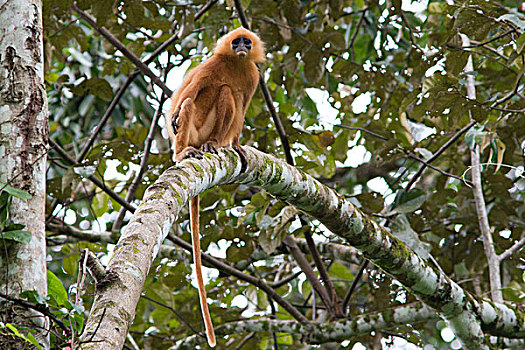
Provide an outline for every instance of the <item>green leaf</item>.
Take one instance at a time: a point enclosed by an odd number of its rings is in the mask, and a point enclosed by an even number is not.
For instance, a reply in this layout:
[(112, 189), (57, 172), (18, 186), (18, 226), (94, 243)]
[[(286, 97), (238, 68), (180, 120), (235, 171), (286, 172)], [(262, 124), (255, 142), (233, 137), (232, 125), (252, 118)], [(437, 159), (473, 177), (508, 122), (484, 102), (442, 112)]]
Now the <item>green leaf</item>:
[(24, 340), (29, 343), (33, 344), (37, 349), (42, 349), (39, 343), (38, 342), (30, 332), (27, 337), (21, 333), (19, 331), (16, 327), (16, 326), (10, 323), (3, 324), (5, 323), (1, 322), (0, 323), (0, 329), (7, 329), (14, 335), (19, 338)]
[(517, 47), (517, 53), (520, 54), (521, 54), (525, 45), (525, 32), (523, 35), (522, 33), (516, 41)]
[(420, 189), (412, 189), (407, 192), (403, 190), (398, 191), (395, 199), (393, 205), (393, 209), (398, 213), (408, 213), (412, 212), (416, 210), (423, 204), (426, 199), (426, 195), (424, 191)]
[(360, 9), (364, 9), (365, 7), (365, 1), (363, 0), (354, 0), (355, 5), (359, 7)]
[(9, 208), (10, 200), (12, 197), (6, 192), (1, 192), (0, 195), (0, 230), (2, 229), (7, 222), (8, 217), (9, 213)]
[(10, 240), (25, 244), (27, 244), (31, 241), (32, 235), (33, 234), (29, 231), (19, 230), (13, 230), (9, 231), (5, 231), (1, 233), (2, 237), (6, 240)]
[(470, 273), (466, 266), (465, 262), (463, 260), (461, 263), (454, 265), (454, 273), (456, 276), (456, 278), (465, 278), (470, 275)]
[(369, 213), (377, 213), (384, 209), (384, 199), (379, 193), (375, 192), (370, 193), (364, 193), (360, 194), (356, 197), (361, 204), (364, 212)]
[(0, 188), (2, 192), (4, 191), (8, 193), (14, 197), (21, 199), (26, 200), (26, 201), (32, 198), (32, 195), (27, 192), (23, 190), (18, 189), (6, 184), (0, 183)]
[(105, 79), (96, 77), (91, 79), (85, 80), (78, 85), (71, 87), (71, 91), (76, 95), (82, 96), (83, 95), (90, 94), (100, 98), (105, 101), (110, 101), (113, 97), (113, 92), (109, 83)]
[(68, 299), (67, 292), (62, 283), (54, 273), (47, 269), (47, 281), (48, 295), (54, 297), (58, 304), (59, 305), (63, 305)]
[(353, 280), (355, 276), (354, 275), (349, 268), (342, 264), (338, 262), (334, 262), (330, 268), (330, 274), (338, 279), (346, 281), (351, 281)]
[(32, 344), (38, 349), (42, 349), (42, 348), (36, 338), (35, 338), (31, 332), (27, 334), (26, 340)]
[(483, 131), (484, 127), (484, 125), (478, 125), (480, 126), (475, 126), (470, 129), (465, 135), (465, 142), (470, 149), (474, 149), (476, 144), (480, 145), (483, 139), (483, 138), (487, 133)]
[(46, 297), (45, 297), (41, 295), (35, 290), (25, 290), (27, 291), (23, 291), (20, 295), (20, 297), (25, 299), (30, 302), (36, 304), (47, 306), (47, 302)]

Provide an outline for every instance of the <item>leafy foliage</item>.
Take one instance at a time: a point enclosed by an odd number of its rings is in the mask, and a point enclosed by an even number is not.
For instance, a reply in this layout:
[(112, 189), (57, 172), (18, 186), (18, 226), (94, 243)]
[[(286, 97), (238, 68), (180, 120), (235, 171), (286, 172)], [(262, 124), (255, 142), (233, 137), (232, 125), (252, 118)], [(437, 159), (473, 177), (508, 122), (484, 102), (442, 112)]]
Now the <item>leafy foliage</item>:
[[(487, 265), (480, 236), (470, 180), (469, 148), (479, 144), (482, 149), (483, 185), (496, 252), (503, 252), (524, 236), (525, 220), (523, 164), (525, 129), (523, 86), (525, 36), (523, 10), (516, 1), (436, 1), (424, 4), (408, 1), (263, 1), (242, 1), (252, 27), (265, 41), (269, 59), (261, 68), (288, 139), (296, 165), (348, 196), (360, 207), (424, 254), (433, 256), (445, 272), (470, 292), (480, 296), (488, 290)], [(74, 165), (64, 160), (60, 153), (52, 150), (47, 182), (49, 235), (52, 303), (78, 332), (82, 327), (82, 309), (64, 299), (64, 291), (75, 285), (79, 252), (87, 247), (105, 259), (111, 254), (112, 245), (101, 241), (89, 243), (60, 227), (60, 223), (80, 230), (111, 231), (122, 205), (87, 179), (92, 175), (124, 199), (146, 153), (145, 143), (156, 110), (165, 98), (146, 76), (134, 76), (134, 65), (71, 9), (73, 0), (44, 1), (44, 5), (45, 63), (50, 115), (50, 138), (76, 160)], [(131, 1), (116, 2), (85, 0), (77, 4), (143, 61), (182, 27), (181, 37), (147, 65), (174, 89), (180, 82), (182, 73), (208, 55), (219, 36), (240, 23), (232, 1), (218, 2), (196, 19), (205, 2)], [(298, 271), (294, 260), (281, 243), (290, 232), (299, 238), (305, 231), (291, 207), (253, 189), (233, 184), (208, 191), (202, 198), (203, 250), (225, 252), (228, 263), (250, 261), (259, 247), (266, 253), (265, 258), (243, 266), (246, 272), (273, 283)], [(162, 349), (202, 328), (196, 290), (191, 285), (190, 257), (185, 260), (158, 259), (152, 268), (130, 332), (140, 347)], [(280, 320), (291, 317), (256, 287), (213, 272), (207, 288), (216, 325), (270, 314)], [(415, 300), (383, 274), (370, 265), (351, 296), (349, 317)], [(248, 111), (241, 142), (284, 158), (283, 146), (260, 91), (256, 92)], [(171, 163), (163, 116), (153, 136), (153, 146), (137, 190), (127, 201), (137, 205), (145, 190)], [(309, 318), (317, 318), (309, 282), (300, 276), (275, 289)], [(414, 344), (429, 343), (438, 349), (451, 347), (439, 336), (444, 322), (433, 320), (393, 330)], [(509, 300), (522, 302), (525, 294), (523, 268), (516, 254), (501, 266), (506, 277), (504, 296)], [(339, 299), (343, 300), (360, 268), (345, 260), (325, 259)], [(281, 348), (296, 348), (301, 341), (300, 334), (274, 337), (263, 333), (246, 340), (245, 348), (270, 348), (275, 340)], [(307, 224), (316, 239), (339, 242), (314, 220)], [(479, 123), (451, 145), (446, 143), (472, 119)], [(344, 343), (349, 348), (358, 341), (369, 348), (375, 339), (367, 334)], [(467, 98), (466, 85), (468, 75), (475, 77), (476, 99)], [(422, 164), (417, 159), (432, 160), (431, 164), (442, 172), (427, 168), (414, 179)], [(107, 122), (94, 134), (112, 100), (116, 102)], [(189, 240), (187, 215), (179, 221), (183, 238)], [(473, 61), (474, 73), (463, 73), (469, 56)], [(91, 303), (91, 285), (83, 297), (87, 310)], [(91, 135), (96, 138), (85, 156), (81, 154)], [(471, 39), (470, 47), (462, 47), (462, 33)], [(246, 334), (231, 334), (238, 345)], [(6, 186), (0, 197), (6, 204), (8, 191)], [(119, 89), (129, 82), (118, 102)]]

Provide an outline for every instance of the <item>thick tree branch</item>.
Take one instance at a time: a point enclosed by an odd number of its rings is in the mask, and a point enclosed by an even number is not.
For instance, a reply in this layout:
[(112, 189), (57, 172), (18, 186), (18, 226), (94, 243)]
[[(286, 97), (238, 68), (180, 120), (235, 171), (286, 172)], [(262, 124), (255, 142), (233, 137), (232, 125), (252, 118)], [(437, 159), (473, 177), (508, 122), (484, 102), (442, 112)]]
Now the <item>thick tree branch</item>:
[[(359, 210), (347, 199), (303, 172), (274, 157), (258, 151), (250, 147), (244, 147), (246, 152), (247, 170), (241, 174), (241, 163), (237, 151), (221, 149), (217, 155), (205, 154), (203, 159), (185, 160), (165, 171), (153, 185), (149, 187), (140, 206), (128, 225), (124, 228), (106, 272), (111, 278), (102, 290), (98, 290), (82, 339), (89, 339), (100, 321), (100, 327), (94, 339), (108, 344), (109, 339), (123, 339), (131, 321), (148, 271), (155, 256), (182, 208), (187, 205), (189, 199), (214, 186), (230, 183), (250, 184), (264, 189), (279, 199), (287, 202), (321, 221), (327, 228), (361, 251), (366, 258), (398, 281), (448, 321), (450, 325), (466, 348), (486, 348), (480, 340), (482, 330), (493, 335), (509, 337), (525, 337), (524, 319), (516, 307), (477, 299), (465, 291), (455, 282), (421, 258), (412, 250)], [(113, 317), (102, 318), (104, 309)], [(120, 303), (113, 302), (118, 295)], [(108, 345), (107, 349), (118, 348)]]
[[(369, 334), (373, 331), (385, 330), (410, 324), (415, 324), (438, 318), (439, 316), (429, 308), (424, 305), (417, 303), (386, 310), (380, 313), (376, 312), (357, 316), (350, 320), (342, 320), (326, 323), (314, 323), (304, 326), (294, 321), (272, 320), (268, 319), (246, 320), (225, 324), (216, 328), (217, 335), (224, 335), (253, 332), (272, 332), (287, 333), (297, 335), (305, 335), (309, 344), (321, 344), (329, 342), (340, 342), (353, 337)], [(187, 349), (195, 349), (196, 346), (206, 341), (196, 336), (191, 336), (176, 343), (174, 349), (180, 350)]]
[[(118, 233), (104, 232), (99, 232), (88, 230), (81, 230), (73, 226), (60, 224), (55, 222), (51, 222), (46, 225), (46, 230), (57, 233), (66, 235), (68, 237), (74, 237), (76, 241), (98, 242), (101, 243), (113, 243), (117, 240), (119, 235)], [(51, 238), (55, 238), (53, 235)], [(48, 235), (48, 239), (50, 238)]]

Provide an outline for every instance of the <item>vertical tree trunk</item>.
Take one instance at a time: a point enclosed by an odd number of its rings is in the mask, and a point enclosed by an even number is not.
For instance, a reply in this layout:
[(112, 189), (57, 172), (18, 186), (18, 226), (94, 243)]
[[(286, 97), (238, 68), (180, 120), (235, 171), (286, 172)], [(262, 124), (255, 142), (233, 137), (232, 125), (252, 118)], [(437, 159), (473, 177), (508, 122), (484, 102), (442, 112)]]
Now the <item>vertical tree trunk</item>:
[[(0, 241), (0, 292), (17, 297), (23, 290), (35, 290), (41, 295), (47, 295), (45, 229), (45, 177), (48, 131), (47, 102), (43, 76), (42, 0), (10, 0), (3, 3), (0, 11), (0, 182), (25, 191), (33, 196), (27, 201), (13, 197), (8, 214), (11, 222), (24, 225), (24, 230), (31, 232), (31, 240), (26, 244), (4, 239), (3, 234)], [(37, 329), (40, 334), (36, 336), (44, 348), (49, 348), (46, 331), (46, 319), (41, 316), (37, 317), (24, 309), (25, 315), (22, 319), (33, 320), (32, 329)], [(13, 305), (1, 303), (0, 320), (20, 325), (20, 321), (10, 317)], [(3, 349), (10, 347), (0, 339)]]

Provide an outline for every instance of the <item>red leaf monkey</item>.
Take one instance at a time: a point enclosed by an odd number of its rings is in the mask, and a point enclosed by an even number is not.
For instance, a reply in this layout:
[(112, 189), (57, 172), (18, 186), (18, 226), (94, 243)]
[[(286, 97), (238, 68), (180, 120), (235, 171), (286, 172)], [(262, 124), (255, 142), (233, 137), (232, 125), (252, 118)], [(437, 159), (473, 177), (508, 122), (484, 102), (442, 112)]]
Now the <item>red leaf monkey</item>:
[[(265, 61), (264, 45), (256, 34), (243, 28), (237, 28), (218, 40), (213, 56), (187, 73), (181, 87), (172, 97), (172, 106), (167, 119), (168, 132), (174, 147), (173, 161), (178, 162), (187, 157), (202, 158), (202, 152), (216, 153), (218, 147), (231, 146), (244, 158), (244, 152), (238, 142), (244, 122), (245, 112), (258, 84), (259, 76), (258, 69), (255, 63)], [(214, 331), (206, 299), (206, 293), (202, 277), (199, 232), (199, 197), (190, 200), (190, 216), (193, 252), (202, 313), (209, 345), (213, 347), (216, 343)]]

